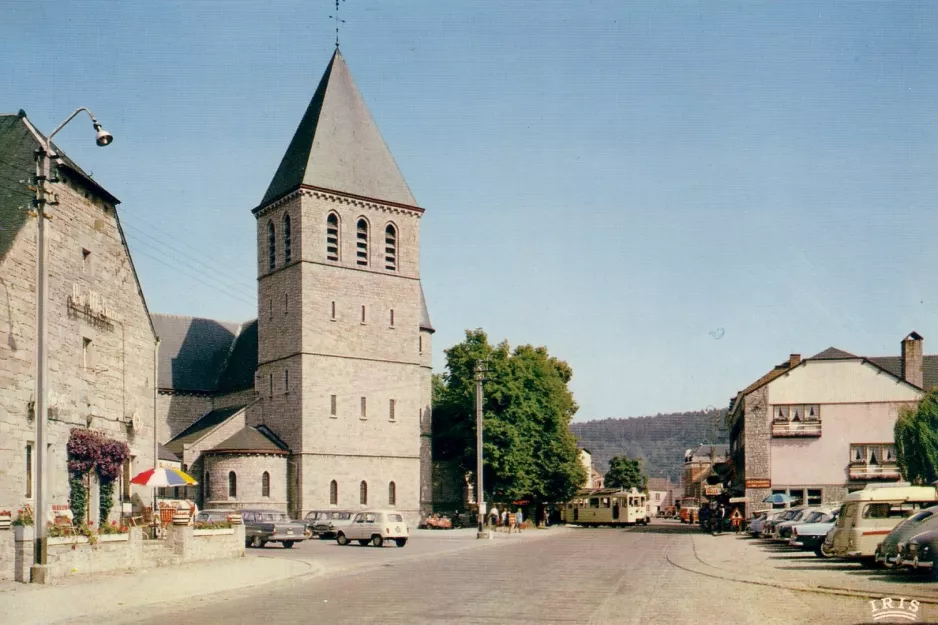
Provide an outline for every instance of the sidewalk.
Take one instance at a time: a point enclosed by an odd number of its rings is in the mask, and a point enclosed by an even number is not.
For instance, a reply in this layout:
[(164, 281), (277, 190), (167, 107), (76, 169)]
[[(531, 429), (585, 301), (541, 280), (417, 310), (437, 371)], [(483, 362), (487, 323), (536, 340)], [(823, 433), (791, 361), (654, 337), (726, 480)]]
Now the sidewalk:
[(877, 569), (864, 569), (858, 564), (840, 560), (819, 558), (812, 553), (793, 549), (784, 544), (729, 534), (718, 536), (701, 533), (690, 535), (691, 544), (689, 549), (672, 549), (667, 556), (673, 564), (694, 572), (724, 579), (804, 591), (858, 595), (876, 598), (902, 596), (914, 598), (926, 603), (938, 603), (938, 590), (932, 580), (926, 575)]
[(209, 561), (180, 566), (164, 567), (124, 574), (94, 575), (77, 577), (52, 585), (36, 585), (11, 582), (0, 584), (0, 623), (15, 623), (19, 625), (46, 625), (87, 616), (103, 617), (101, 622), (108, 622), (106, 616), (143, 608), (165, 602), (179, 602), (202, 596), (274, 582), (301, 575), (316, 573), (315, 565), (308, 562), (275, 558), (259, 557)]

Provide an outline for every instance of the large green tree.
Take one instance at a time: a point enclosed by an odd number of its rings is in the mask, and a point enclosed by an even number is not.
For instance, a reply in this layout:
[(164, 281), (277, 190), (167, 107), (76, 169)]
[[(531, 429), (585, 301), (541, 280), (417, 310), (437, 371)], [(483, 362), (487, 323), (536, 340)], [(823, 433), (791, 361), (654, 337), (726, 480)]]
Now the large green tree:
[(634, 487), (642, 491), (647, 490), (647, 476), (642, 472), (641, 459), (630, 459), (626, 456), (614, 456), (610, 461), (610, 467), (604, 478), (604, 486), (611, 488), (616, 488), (629, 489)]
[(462, 472), (474, 475), (476, 471), (475, 404), (475, 367), (477, 362), (484, 362), (487, 369), (483, 386), (484, 476), (483, 485), (489, 499), (498, 502), (528, 500), (534, 503), (566, 501), (572, 497), (586, 478), (585, 468), (580, 464), (576, 440), (568, 428), (577, 407), (568, 386), (573, 372), (568, 364), (549, 355), (546, 348), (525, 345), (510, 349), (507, 342), (492, 346), (483, 330), (469, 330), (464, 341), (446, 350), (446, 372), (434, 379), (433, 434), (434, 457), (439, 460), (456, 461)]
[(938, 480), (938, 390), (932, 390), (919, 403), (917, 409), (901, 409), (895, 426), (894, 435), (896, 447), (897, 465), (904, 479), (915, 484), (929, 484)]

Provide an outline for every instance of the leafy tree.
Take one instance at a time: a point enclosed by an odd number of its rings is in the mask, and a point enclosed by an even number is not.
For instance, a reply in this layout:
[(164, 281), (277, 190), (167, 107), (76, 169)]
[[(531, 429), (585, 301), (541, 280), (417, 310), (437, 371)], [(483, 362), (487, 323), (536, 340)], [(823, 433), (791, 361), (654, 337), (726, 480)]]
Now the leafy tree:
[(524, 345), (511, 350), (507, 342), (491, 347), (484, 330), (467, 330), (465, 341), (446, 350), (446, 372), (434, 380), (433, 441), (435, 459), (455, 461), (464, 473), (475, 475), (476, 469), (475, 367), (478, 361), (485, 361), (487, 369), (483, 385), (484, 473), (483, 485), (490, 500), (499, 502), (526, 500), (536, 503), (565, 501), (572, 497), (586, 478), (585, 470), (580, 463), (576, 439), (568, 428), (577, 407), (568, 386), (573, 373), (568, 364), (549, 355), (546, 348)]
[(647, 490), (647, 476), (643, 474), (640, 459), (630, 459), (626, 456), (614, 456), (610, 462), (610, 470), (605, 474), (604, 483), (606, 487), (628, 489), (634, 487), (642, 491)]
[(929, 484), (938, 480), (938, 388), (928, 393), (920, 402), (916, 410), (901, 409), (894, 431), (896, 447), (897, 465), (904, 479), (915, 484)]

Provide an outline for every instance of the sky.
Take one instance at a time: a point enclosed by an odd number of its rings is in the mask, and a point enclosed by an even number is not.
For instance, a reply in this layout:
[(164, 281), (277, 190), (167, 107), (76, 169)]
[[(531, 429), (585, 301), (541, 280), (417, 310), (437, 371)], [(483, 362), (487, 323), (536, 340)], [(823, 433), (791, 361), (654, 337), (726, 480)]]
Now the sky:
[[(542, 345), (572, 366), (578, 421), (727, 406), (728, 398), (794, 352), (808, 357), (830, 346), (864, 356), (897, 355), (903, 337), (914, 329), (925, 337), (925, 353), (938, 353), (938, 2), (668, 2), (480, 0), (469, 3), (351, 0), (340, 5), (342, 55), (424, 213), (421, 224), (421, 274), (434, 328), (434, 368), (445, 370), (444, 349), (462, 340), (466, 329), (483, 328), (493, 342)], [(86, 121), (76, 120), (57, 136), (58, 145), (122, 201), (119, 212), (150, 311), (240, 321), (256, 318), (255, 206), (259, 203), (334, 50), (335, 6), (331, 0), (152, 2), (5, 0), (0, 21), (0, 112), (24, 111), (46, 133), (79, 106), (88, 106), (116, 139), (107, 149), (96, 148)]]

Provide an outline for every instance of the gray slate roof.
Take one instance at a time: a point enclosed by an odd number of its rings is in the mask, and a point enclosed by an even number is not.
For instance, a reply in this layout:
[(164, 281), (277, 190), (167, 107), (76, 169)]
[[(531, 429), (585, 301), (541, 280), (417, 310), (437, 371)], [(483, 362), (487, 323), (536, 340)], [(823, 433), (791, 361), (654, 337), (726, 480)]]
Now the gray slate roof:
[(159, 314), (152, 314), (152, 320), (160, 341), (158, 374), (160, 388), (192, 392), (205, 392), (230, 391), (253, 387), (257, 360), (257, 333), (256, 320), (242, 324), (201, 318)]
[(833, 360), (856, 359), (860, 357), (846, 352), (833, 347), (830, 347), (810, 358), (810, 360)]
[(254, 453), (287, 454), (289, 450), (279, 442), (270, 438), (257, 428), (247, 426), (210, 450), (211, 453)]
[(182, 454), (184, 449), (185, 444), (190, 444), (196, 442), (212, 429), (221, 424), (240, 411), (244, 409), (247, 405), (239, 405), (226, 408), (214, 410), (202, 416), (188, 427), (173, 438), (166, 444), (166, 448), (178, 455)]
[(321, 79), (313, 97), (261, 202), (263, 206), (293, 191), (302, 184), (415, 207), (416, 202), (352, 78), (341, 54), (336, 50)]
[(181, 462), (181, 459), (171, 450), (164, 445), (159, 443), (158, 448), (158, 459), (171, 462)]
[(421, 317), (419, 329), (428, 331), (432, 333), (435, 331), (431, 323), (422, 285), (420, 287), (420, 295)]
[[(925, 392), (938, 387), (938, 355), (925, 355), (923, 358), (923, 383)], [(902, 378), (902, 365), (900, 356), (893, 356), (889, 357), (871, 357), (866, 359), (899, 378)]]

